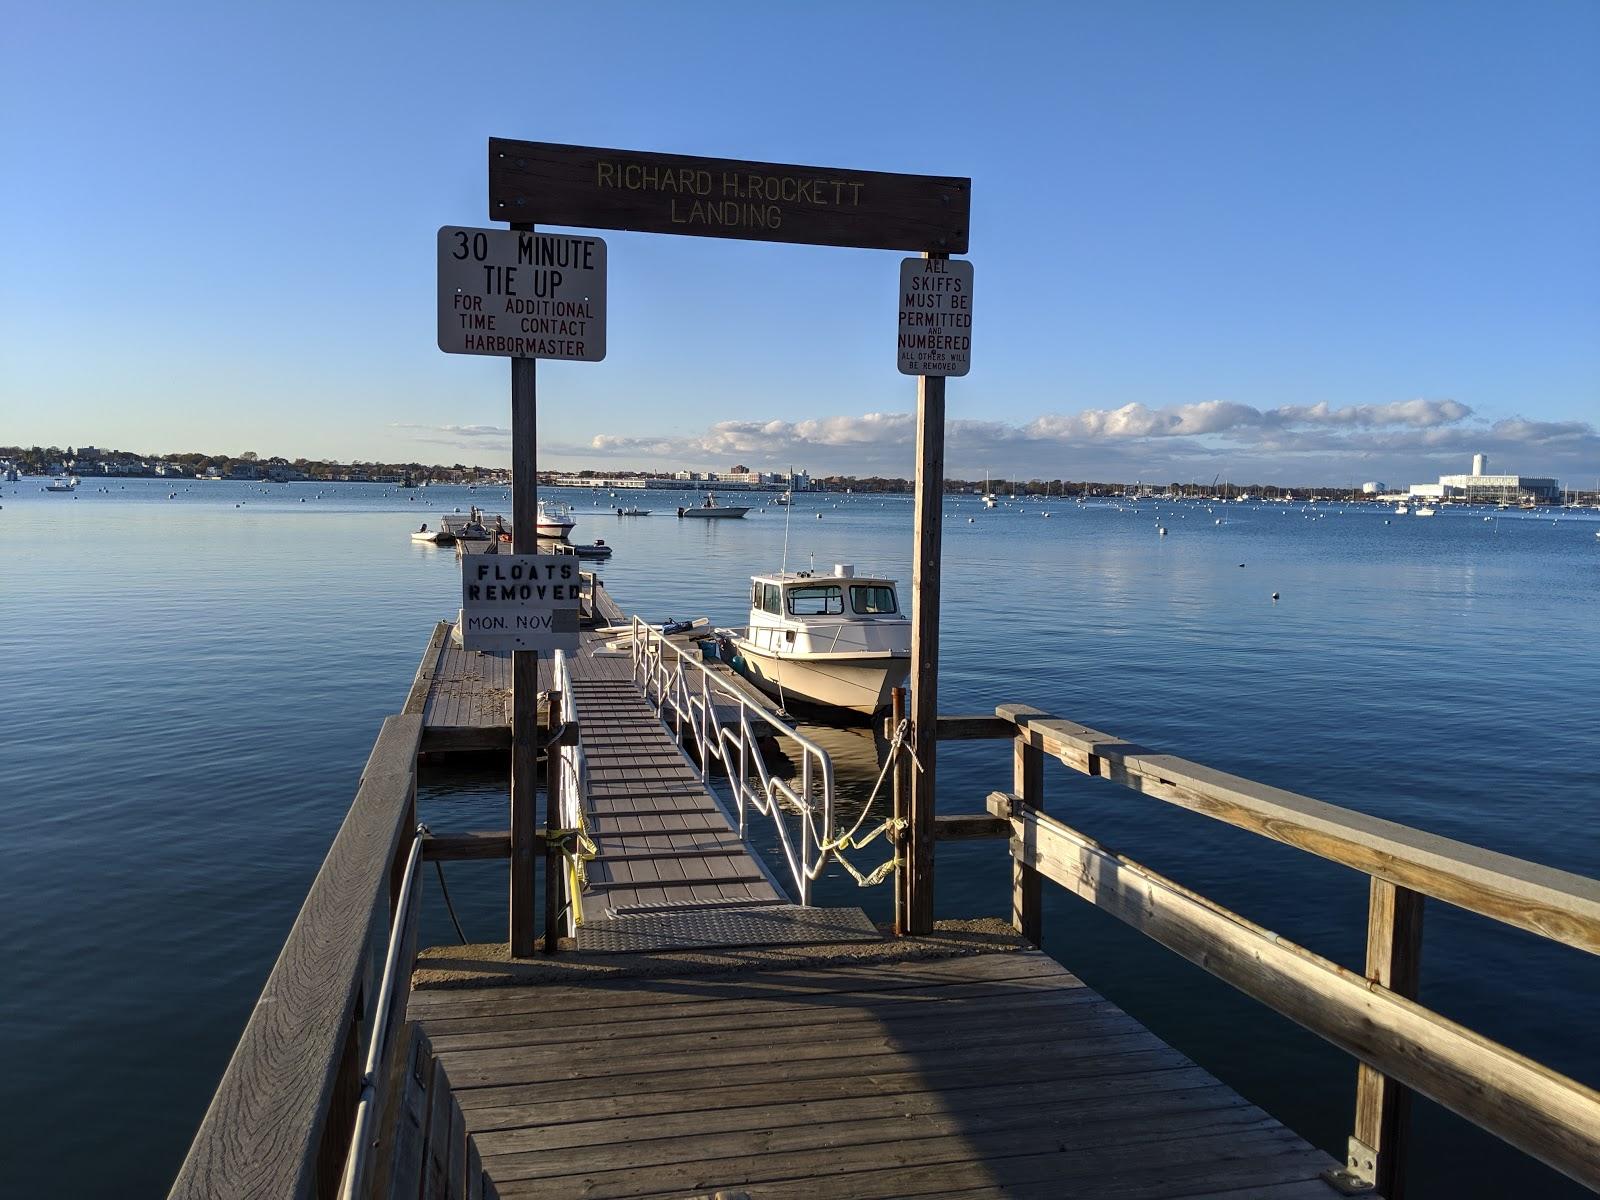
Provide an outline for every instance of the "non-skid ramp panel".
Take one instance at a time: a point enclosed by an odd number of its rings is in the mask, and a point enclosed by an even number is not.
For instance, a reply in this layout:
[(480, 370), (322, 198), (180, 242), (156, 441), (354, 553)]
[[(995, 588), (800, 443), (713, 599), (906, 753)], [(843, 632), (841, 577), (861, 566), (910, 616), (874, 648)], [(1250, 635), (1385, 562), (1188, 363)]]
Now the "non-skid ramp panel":
[(838, 943), (880, 940), (881, 935), (863, 911), (857, 908), (829, 909), (788, 905), (775, 906), (689, 909), (684, 908), (637, 915), (623, 915), (586, 923), (578, 929), (577, 949), (619, 952), (664, 951), (703, 948)]
[[(589, 789), (585, 818), (598, 853), (586, 866), (588, 886), (583, 897), (584, 929), (597, 922), (617, 920), (607, 912), (687, 903), (708, 907), (752, 902), (775, 903), (786, 899), (763, 864), (744, 846), (722, 806), (701, 781), (693, 765), (636, 685), (626, 678), (596, 676), (596, 659), (578, 658), (571, 663), (570, 676), (583, 747)], [(621, 945), (620, 935), (607, 941), (597, 934), (583, 945), (606, 950)], [(662, 945), (658, 934), (645, 930), (638, 934), (641, 944)], [(731, 944), (702, 931), (696, 945)]]
[(418, 991), (410, 1006), (446, 1069), (487, 1173), (502, 1197), (682, 1197), (744, 1192), (755, 1200), (959, 1196), (1165, 1200), (1198, 1197), (1336, 1200), (1318, 1172), (1339, 1165), (1173, 1049), (1036, 950), (939, 959), (697, 972), (690, 962), (665, 977)]

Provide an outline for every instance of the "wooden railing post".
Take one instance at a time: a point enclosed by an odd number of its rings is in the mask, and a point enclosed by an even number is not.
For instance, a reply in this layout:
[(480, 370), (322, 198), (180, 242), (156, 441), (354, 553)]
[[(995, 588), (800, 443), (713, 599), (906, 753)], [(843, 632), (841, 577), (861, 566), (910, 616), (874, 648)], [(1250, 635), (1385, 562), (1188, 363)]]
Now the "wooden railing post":
[[(1355, 1130), (1349, 1146), (1347, 1171), (1373, 1186), (1386, 1200), (1401, 1200), (1404, 1192), (1404, 1166), (1412, 1091), (1364, 1063), (1358, 1065)], [(1415, 999), (1418, 993), (1423, 922), (1424, 895), (1375, 877), (1371, 879), (1365, 974), (1370, 981), (1408, 999)]]
[[(1037, 810), (1043, 808), (1043, 752), (1028, 735), (1028, 724), (1031, 718), (1049, 716), (1041, 710), (1025, 705), (1004, 704), (997, 707), (996, 713), (1018, 727), (1013, 742), (1013, 793), (1024, 806)], [(1012, 857), (1012, 912), (1014, 928), (1032, 945), (1039, 946), (1042, 940), (1042, 877), (1036, 869), (1018, 858)]]
[(901, 823), (909, 818), (909, 771), (904, 747), (895, 748), (894, 738), (905, 717), (906, 692), (904, 686), (892, 689), (890, 712), (886, 725), (886, 738), (890, 745), (892, 810), (896, 823), (891, 839), (896, 867), (893, 877), (893, 928), (895, 936), (904, 936), (907, 931), (908, 903), (907, 890), (909, 875), (907, 859), (908, 841), (905, 828)]

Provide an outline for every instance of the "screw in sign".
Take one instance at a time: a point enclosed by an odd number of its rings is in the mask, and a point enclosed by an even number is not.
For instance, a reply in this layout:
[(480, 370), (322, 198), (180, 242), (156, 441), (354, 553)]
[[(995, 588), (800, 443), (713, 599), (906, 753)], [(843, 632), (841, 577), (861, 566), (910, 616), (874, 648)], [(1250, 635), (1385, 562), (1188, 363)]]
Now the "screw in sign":
[(901, 262), (898, 343), (898, 369), (902, 374), (926, 376), (966, 376), (970, 368), (972, 321), (973, 265), (970, 261), (939, 258), (905, 258)]

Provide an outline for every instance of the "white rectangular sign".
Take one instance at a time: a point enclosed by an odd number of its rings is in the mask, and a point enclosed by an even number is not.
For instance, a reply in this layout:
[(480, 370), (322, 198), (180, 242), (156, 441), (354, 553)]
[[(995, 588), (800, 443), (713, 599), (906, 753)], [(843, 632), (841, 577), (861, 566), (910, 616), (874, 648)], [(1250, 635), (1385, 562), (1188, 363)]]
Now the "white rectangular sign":
[(576, 651), (578, 643), (580, 589), (579, 560), (572, 554), (543, 555), (488, 553), (466, 555), (462, 560), (462, 645), (469, 650)]
[(970, 368), (972, 321), (973, 264), (966, 260), (927, 258), (905, 258), (901, 262), (898, 340), (898, 370), (905, 375), (965, 376)]
[(606, 242), (598, 237), (442, 226), (438, 232), (438, 345), (444, 352), (598, 362), (605, 357), (606, 285)]

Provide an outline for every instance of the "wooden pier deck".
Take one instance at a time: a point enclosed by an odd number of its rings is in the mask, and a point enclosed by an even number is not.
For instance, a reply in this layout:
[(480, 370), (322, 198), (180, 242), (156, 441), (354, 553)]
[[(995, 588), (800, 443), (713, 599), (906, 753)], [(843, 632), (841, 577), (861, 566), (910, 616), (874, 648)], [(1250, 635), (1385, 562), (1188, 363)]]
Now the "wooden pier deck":
[(1334, 1200), (1338, 1193), (1317, 1176), (1337, 1164), (1167, 1045), (1043, 954), (1022, 948), (897, 961), (892, 943), (837, 962), (793, 962), (729, 974), (726, 963), (654, 962), (658, 976), (516, 986), (420, 988), (409, 1004), (449, 1085), (491, 1194), (507, 1197), (747, 1197), (751, 1200), (922, 1196), (1245, 1200)]

